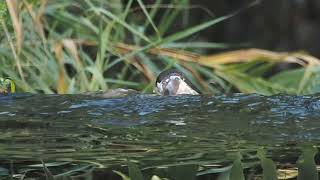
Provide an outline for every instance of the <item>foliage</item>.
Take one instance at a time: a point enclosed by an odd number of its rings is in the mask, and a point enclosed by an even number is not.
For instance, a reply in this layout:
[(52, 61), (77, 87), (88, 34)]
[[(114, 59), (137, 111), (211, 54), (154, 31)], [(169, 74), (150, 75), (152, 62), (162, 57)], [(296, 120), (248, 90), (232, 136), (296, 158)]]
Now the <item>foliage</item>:
[(0, 4), (0, 21), (2, 21), (6, 18), (7, 14), (7, 10), (6, 5), (4, 1), (1, 1)]
[[(207, 42), (190, 42), (193, 35), (209, 27), (226, 20), (237, 14), (238, 12), (217, 18), (209, 17), (213, 19), (192, 27), (184, 27), (189, 23), (179, 24), (188, 8), (189, 0), (184, 0), (172, 2), (172, 8), (163, 8), (160, 0), (156, 1), (152, 6), (146, 5), (141, 1), (129, 0), (126, 4), (119, 1), (100, 2), (95, 0), (65, 1), (60, 0), (54, 1), (19, 1), (13, 0), (0, 3), (1, 18), (8, 12), (4, 9), (8, 7), (10, 17), (1, 23), (0, 65), (0, 76), (9, 77), (17, 84), (17, 88), (20, 92), (69, 93), (104, 90), (120, 87), (137, 89), (146, 92), (151, 92), (155, 78), (163, 69), (174, 67), (182, 71), (201, 92), (210, 94), (229, 93), (234, 86), (238, 91), (249, 93), (256, 93), (268, 95), (278, 93), (301, 94), (310, 94), (319, 92), (318, 74), (319, 68), (317, 63), (312, 63), (299, 53), (293, 54), (284, 53), (280, 54), (262, 51), (245, 51), (213, 56), (200, 56), (194, 53), (188, 53), (173, 48), (183, 48), (184, 50), (201, 51), (211, 48), (227, 48), (227, 45)], [(281, 62), (287, 62), (290, 57), (309, 62), (297, 69), (281, 72), (270, 77), (264, 78), (274, 66)], [(172, 27), (178, 24), (183, 30), (173, 32)], [(173, 49), (164, 49), (160, 47), (169, 47)], [(134, 44), (133, 48), (129, 44)], [(296, 59), (294, 63), (299, 63)]]
[[(7, 27), (9, 23), (3, 23), (3, 36), (0, 53), (0, 75), (12, 78), (16, 83), (19, 91), (52, 93), (77, 93), (87, 91), (105, 90), (110, 88), (123, 87), (136, 89), (151, 92), (151, 88), (156, 75), (164, 68), (174, 66), (186, 72), (188, 71), (169, 57), (155, 57), (155, 61), (142, 51), (156, 45), (165, 45), (194, 33), (196, 30), (176, 34), (166, 37), (162, 36), (169, 28), (168, 19), (172, 19), (172, 24), (177, 15), (181, 13), (182, 9), (178, 8), (169, 9), (159, 23), (164, 25), (161, 29), (155, 29), (155, 33), (150, 33), (146, 35), (149, 25), (156, 28), (152, 19), (159, 12), (159, 7), (155, 7), (149, 13), (141, 1), (139, 4), (144, 13), (133, 16), (133, 0), (124, 5), (117, 1), (110, 3), (102, 3), (95, 1), (84, 0), (80, 2), (68, 1), (57, 1), (49, 2), (43, 0), (37, 4), (27, 1), (17, 1), (17, 5), (12, 4), (7, 7), (15, 7), (19, 10), (9, 9), (14, 32), (10, 31), (11, 27)], [(118, 43), (127, 41), (144, 45), (144, 49), (121, 56), (113, 46)], [(209, 26), (222, 20), (222, 18), (207, 22), (204, 26)], [(133, 17), (143, 18), (145, 14), (148, 20), (142, 23)], [(181, 1), (178, 6), (186, 6), (188, 1)], [(197, 85), (195, 80), (189, 72), (188, 77)]]

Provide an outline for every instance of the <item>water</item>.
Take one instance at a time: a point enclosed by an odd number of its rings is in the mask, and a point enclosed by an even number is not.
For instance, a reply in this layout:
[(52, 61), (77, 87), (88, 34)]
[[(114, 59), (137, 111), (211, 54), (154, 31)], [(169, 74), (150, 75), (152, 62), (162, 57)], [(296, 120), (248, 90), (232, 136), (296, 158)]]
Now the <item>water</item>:
[(274, 159), (294, 157), (299, 153), (296, 149), (298, 144), (308, 142), (318, 145), (320, 138), (320, 96), (290, 96), (280, 95), (265, 97), (266, 96), (237, 94), (230, 96), (187, 96), (165, 97), (150, 95), (136, 95), (119, 98), (102, 98), (86, 95), (44, 95), (19, 94), (12, 96), (0, 96), (0, 160), (29, 161), (43, 159), (49, 161), (63, 161), (74, 160), (86, 162), (95, 162), (106, 166), (124, 163), (128, 158), (138, 161), (144, 166), (151, 166), (169, 164), (181, 162), (195, 162), (205, 164), (225, 161), (234, 152), (238, 151), (250, 153), (260, 147), (264, 147), (271, 151)]

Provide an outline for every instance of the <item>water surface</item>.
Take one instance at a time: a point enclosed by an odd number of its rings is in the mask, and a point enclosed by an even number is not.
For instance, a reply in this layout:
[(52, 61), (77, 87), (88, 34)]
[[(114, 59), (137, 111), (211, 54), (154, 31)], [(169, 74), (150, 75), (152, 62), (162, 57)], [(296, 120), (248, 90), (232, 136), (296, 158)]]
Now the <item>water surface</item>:
[(42, 159), (60, 161), (71, 160), (92, 161), (107, 165), (122, 163), (128, 159), (134, 159), (146, 166), (158, 165), (181, 162), (213, 163), (225, 160), (232, 153), (238, 151), (251, 153), (261, 146), (278, 153), (273, 153), (274, 158), (279, 158), (291, 153), (295, 154), (296, 145), (302, 142), (310, 142), (316, 144), (320, 143), (320, 96), (290, 96), (280, 95), (265, 97), (267, 96), (237, 94), (229, 96), (188, 96), (164, 97), (152, 95), (137, 95), (115, 98), (104, 98), (86, 95), (46, 95), (19, 94), (11, 96), (0, 96), (0, 160), (37, 160)]

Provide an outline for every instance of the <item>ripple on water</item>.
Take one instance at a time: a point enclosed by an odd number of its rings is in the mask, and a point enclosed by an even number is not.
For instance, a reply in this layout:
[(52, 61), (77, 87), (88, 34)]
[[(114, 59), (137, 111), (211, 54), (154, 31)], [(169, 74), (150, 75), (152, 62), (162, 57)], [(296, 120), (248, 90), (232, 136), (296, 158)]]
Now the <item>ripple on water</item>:
[[(164, 97), (152, 95), (139, 95), (117, 98), (100, 98), (96, 96), (78, 95), (28, 95), (7, 96), (0, 96), (0, 129), (3, 135), (0, 139), (0, 147), (2, 151), (2, 157), (7, 157), (21, 155), (33, 157), (47, 155), (53, 158), (85, 158), (89, 157), (100, 159), (109, 159), (114, 156), (114, 159), (123, 159), (119, 152), (127, 151), (126, 156), (137, 156), (145, 158), (149, 156), (144, 150), (142, 155), (137, 155), (137, 149), (152, 149), (156, 151), (158, 156), (165, 156), (169, 153), (184, 154), (187, 146), (188, 151), (212, 150), (212, 152), (222, 152), (233, 149), (236, 143), (242, 147), (249, 147), (263, 145), (273, 145), (284, 144), (289, 141), (305, 141), (318, 142), (320, 138), (320, 101), (318, 96), (291, 96), (279, 95), (266, 97), (254, 94), (250, 95), (238, 94), (227, 96), (186, 96)], [(63, 152), (63, 148), (71, 150)], [(213, 158), (219, 156), (209, 156)]]

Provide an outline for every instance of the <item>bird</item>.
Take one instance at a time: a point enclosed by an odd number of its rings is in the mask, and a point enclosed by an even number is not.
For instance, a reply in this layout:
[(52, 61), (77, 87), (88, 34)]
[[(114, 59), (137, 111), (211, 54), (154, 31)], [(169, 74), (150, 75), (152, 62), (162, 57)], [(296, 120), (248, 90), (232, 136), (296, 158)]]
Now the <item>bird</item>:
[[(173, 96), (185, 94), (194, 95), (198, 95), (199, 93), (195, 90), (192, 87), (191, 83), (186, 79), (184, 74), (178, 70), (174, 68), (163, 71), (157, 76), (154, 88), (154, 95), (169, 96)], [(96, 96), (105, 98), (124, 97), (131, 95), (134, 95), (139, 94), (139, 91), (131, 89), (126, 89), (119, 88), (115, 89), (110, 89), (106, 91), (92, 92), (87, 92), (83, 94), (87, 95)]]
[(176, 69), (169, 69), (160, 73), (157, 77), (155, 84), (154, 92), (159, 95), (167, 96), (173, 96), (185, 94), (194, 95), (198, 95), (199, 93), (195, 90), (192, 87), (191, 83), (186, 79), (184, 74), (178, 70)]

